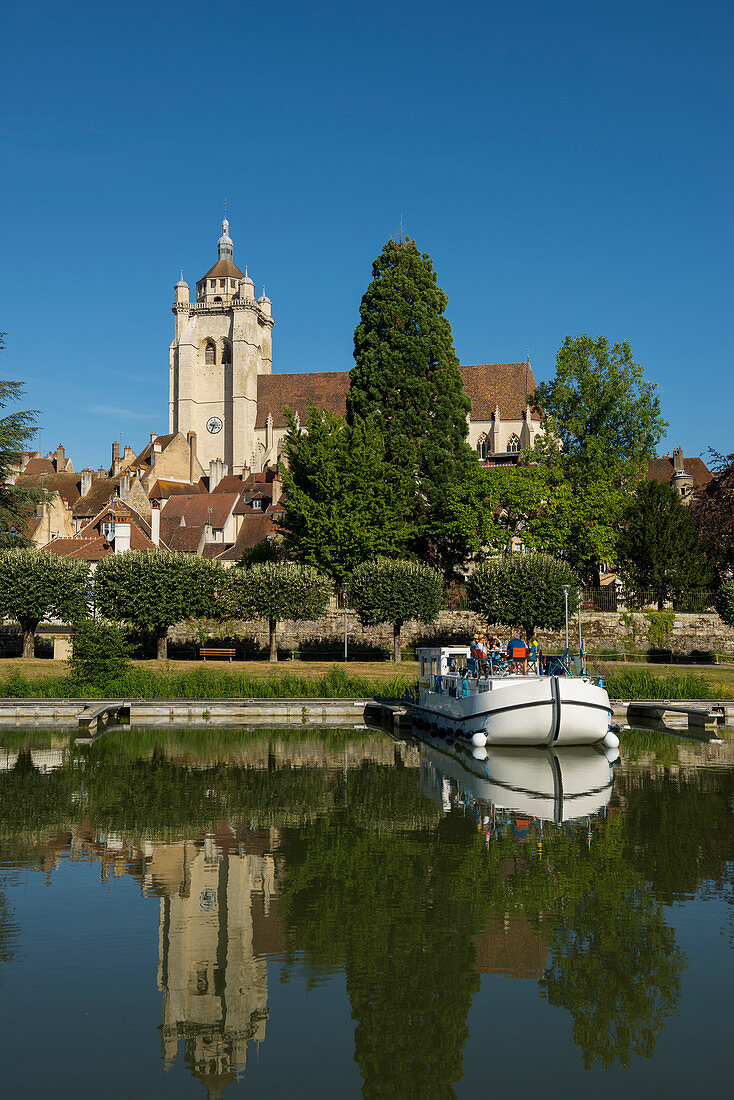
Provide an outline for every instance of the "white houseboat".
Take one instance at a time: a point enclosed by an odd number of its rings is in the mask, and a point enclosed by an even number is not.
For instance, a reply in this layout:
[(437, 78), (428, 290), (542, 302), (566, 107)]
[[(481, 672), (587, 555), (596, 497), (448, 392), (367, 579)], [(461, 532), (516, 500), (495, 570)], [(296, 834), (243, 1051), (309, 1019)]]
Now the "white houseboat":
[(405, 701), (417, 729), (469, 740), (473, 746), (498, 745), (555, 747), (603, 742), (609, 747), (617, 747), (618, 739), (609, 729), (612, 710), (606, 689), (588, 676), (524, 674), (491, 666), (489, 675), (475, 675), (468, 647), (449, 646), (418, 649), (419, 668), (418, 699)]

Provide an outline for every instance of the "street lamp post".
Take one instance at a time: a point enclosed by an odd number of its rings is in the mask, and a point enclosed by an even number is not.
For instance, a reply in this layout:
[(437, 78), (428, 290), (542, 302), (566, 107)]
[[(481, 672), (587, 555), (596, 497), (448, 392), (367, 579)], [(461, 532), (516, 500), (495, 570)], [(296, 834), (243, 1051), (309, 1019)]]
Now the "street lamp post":
[(347, 663), (348, 659), (348, 627), (347, 622), (348, 600), (348, 594), (349, 588), (348, 583), (344, 580), (343, 587), (344, 617), (344, 662)]

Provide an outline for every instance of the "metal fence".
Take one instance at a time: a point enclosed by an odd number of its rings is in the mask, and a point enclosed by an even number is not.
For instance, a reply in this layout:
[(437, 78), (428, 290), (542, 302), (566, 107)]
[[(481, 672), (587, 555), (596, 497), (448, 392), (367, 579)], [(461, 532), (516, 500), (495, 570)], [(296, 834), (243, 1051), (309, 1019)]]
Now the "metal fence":
[(610, 585), (605, 587), (582, 587), (581, 592), (581, 605), (583, 610), (592, 611), (618, 611), (670, 610), (682, 613), (703, 613), (715, 610), (715, 593), (707, 590), (691, 590), (678, 593), (671, 599), (662, 600), (662, 609), (656, 592), (652, 589), (628, 590)]

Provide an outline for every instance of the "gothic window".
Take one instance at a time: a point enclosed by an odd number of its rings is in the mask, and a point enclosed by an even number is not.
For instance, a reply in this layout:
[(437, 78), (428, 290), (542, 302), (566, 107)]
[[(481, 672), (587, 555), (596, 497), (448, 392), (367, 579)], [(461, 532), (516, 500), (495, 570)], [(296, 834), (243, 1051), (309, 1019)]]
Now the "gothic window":
[(222, 356), (222, 363), (225, 365), (231, 365), (232, 359), (232, 351), (231, 346), (228, 341), (225, 341), (223, 345)]
[(515, 453), (520, 452), (521, 448), (521, 444), (519, 438), (514, 432), (510, 437), (507, 444), (507, 453)]
[(479, 439), (476, 446), (477, 452), (480, 459), (485, 460), (488, 458), (491, 452), (491, 448), (486, 434), (482, 434)]
[(213, 343), (207, 343), (205, 351), (205, 363), (208, 365), (215, 363), (215, 347)]

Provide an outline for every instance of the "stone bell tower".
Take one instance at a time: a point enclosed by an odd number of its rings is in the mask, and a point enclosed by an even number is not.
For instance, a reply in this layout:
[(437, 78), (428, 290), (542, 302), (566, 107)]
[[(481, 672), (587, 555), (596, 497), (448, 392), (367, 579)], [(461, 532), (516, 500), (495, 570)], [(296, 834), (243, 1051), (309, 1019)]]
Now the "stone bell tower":
[(238, 474), (252, 464), (256, 449), (255, 426), (257, 411), (257, 375), (272, 373), (272, 330), (271, 301), (264, 295), (255, 300), (253, 281), (234, 262), (228, 221), (225, 216), (219, 241), (217, 261), (196, 284), (196, 302), (189, 302), (189, 285), (181, 278), (174, 288), (175, 333), (170, 348), (170, 379), (169, 432), (196, 432), (198, 459), (206, 470), (210, 460), (223, 460), (230, 473)]

